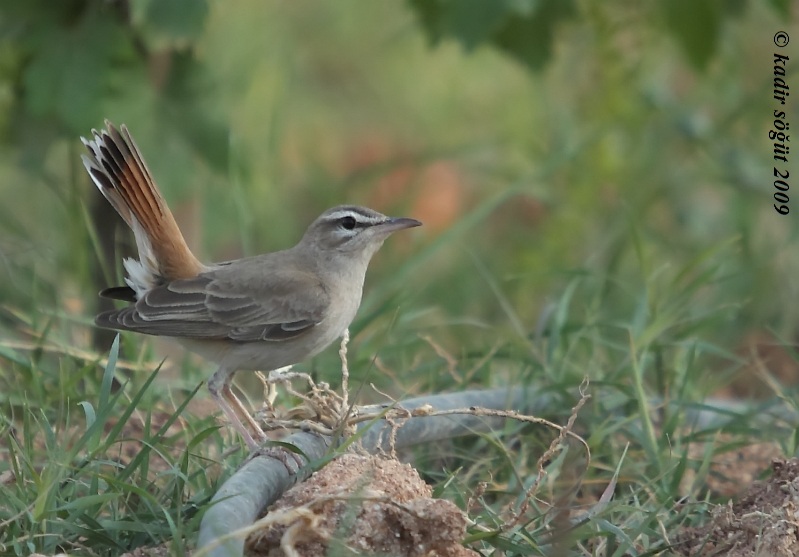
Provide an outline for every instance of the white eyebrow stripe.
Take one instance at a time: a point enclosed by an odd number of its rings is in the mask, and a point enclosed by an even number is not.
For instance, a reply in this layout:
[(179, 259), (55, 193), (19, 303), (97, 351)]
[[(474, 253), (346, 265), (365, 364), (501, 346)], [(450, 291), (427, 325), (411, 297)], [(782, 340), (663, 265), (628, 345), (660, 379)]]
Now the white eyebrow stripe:
[(361, 212), (349, 209), (344, 209), (327, 215), (326, 220), (335, 221), (347, 217), (352, 217), (358, 222), (362, 223), (377, 224), (385, 221), (385, 218), (365, 214)]

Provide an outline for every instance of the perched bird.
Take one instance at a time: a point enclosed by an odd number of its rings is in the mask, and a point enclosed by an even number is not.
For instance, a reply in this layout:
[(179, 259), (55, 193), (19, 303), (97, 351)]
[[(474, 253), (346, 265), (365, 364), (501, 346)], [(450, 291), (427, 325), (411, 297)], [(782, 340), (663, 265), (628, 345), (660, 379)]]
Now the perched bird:
[[(230, 388), (233, 375), (238, 370), (275, 370), (308, 359), (345, 334), (359, 307), (368, 263), (387, 237), (395, 231), (422, 225), (412, 218), (393, 218), (364, 207), (343, 205), (329, 209), (312, 222), (297, 245), (285, 250), (216, 264), (202, 264), (190, 251), (174, 218), (126, 127), (117, 128), (106, 120), (104, 130), (92, 130), (92, 139), (81, 138), (89, 153), (81, 159), (96, 187), (133, 231), (140, 259), (125, 258), (126, 285), (103, 290), (99, 295), (131, 303), (125, 308), (98, 314), (95, 322), (100, 327), (174, 338), (186, 348), (220, 365), (207, 383), (211, 395), (252, 450), (267, 437)], [(258, 439), (245, 427), (236, 412), (241, 414)]]

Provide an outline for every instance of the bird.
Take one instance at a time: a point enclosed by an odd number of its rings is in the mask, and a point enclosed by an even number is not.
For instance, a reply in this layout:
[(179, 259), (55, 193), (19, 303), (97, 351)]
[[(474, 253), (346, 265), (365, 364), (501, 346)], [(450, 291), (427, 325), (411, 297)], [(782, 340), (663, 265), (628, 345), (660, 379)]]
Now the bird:
[[(106, 119), (102, 130), (91, 129), (91, 139), (80, 137), (87, 151), (81, 160), (95, 186), (133, 232), (139, 257), (124, 259), (125, 285), (105, 288), (99, 296), (127, 302), (124, 308), (99, 313), (94, 320), (98, 327), (170, 338), (219, 366), (207, 381), (208, 392), (251, 450), (256, 450), (266, 439), (266, 435), (230, 387), (236, 371), (273, 371), (309, 359), (346, 334), (360, 304), (366, 271), (371, 258), (391, 233), (423, 224), (409, 217), (390, 217), (363, 206), (342, 205), (326, 210), (310, 224), (298, 243), (288, 249), (219, 263), (203, 264), (190, 250), (134, 139), (124, 124), (118, 128)], [(250, 429), (246, 428), (237, 413), (243, 417)]]

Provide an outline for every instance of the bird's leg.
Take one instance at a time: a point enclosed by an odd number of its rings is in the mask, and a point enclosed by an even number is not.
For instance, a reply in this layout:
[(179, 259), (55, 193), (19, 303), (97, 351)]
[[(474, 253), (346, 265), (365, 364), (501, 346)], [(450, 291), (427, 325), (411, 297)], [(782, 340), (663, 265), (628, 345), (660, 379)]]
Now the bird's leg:
[[(254, 440), (251, 434), (246, 428), (239, 418), (234, 410), (231, 406), (226, 392), (230, 393), (230, 382), (234, 373), (222, 365), (211, 377), (207, 383), (208, 389), (212, 397), (222, 410), (228, 420), (244, 439), (248, 447), (252, 451), (259, 449), (259, 444)], [(234, 397), (240, 410), (244, 409), (240, 402)], [(254, 422), (248, 412), (244, 411), (249, 420)], [(258, 426), (257, 430), (265, 437), (263, 432)]]
[(342, 406), (344, 410), (348, 405), (348, 390), (349, 372), (347, 358), (347, 345), (349, 341), (349, 330), (345, 329), (342, 338), (339, 351), (339, 355), (342, 363)]
[(244, 416), (245, 420), (255, 433), (258, 440), (259, 445), (269, 440), (266, 434), (232, 390), (230, 385), (231, 381), (229, 380), (223, 385), (222, 392), (223, 396)]

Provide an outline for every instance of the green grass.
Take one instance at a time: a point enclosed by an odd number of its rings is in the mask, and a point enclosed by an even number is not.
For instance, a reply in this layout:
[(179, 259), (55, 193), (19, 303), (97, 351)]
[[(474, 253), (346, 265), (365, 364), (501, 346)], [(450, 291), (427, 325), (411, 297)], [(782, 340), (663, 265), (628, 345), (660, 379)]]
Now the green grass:
[[(215, 170), (149, 109), (147, 94), (109, 98), (107, 117), (128, 124), (190, 240), (206, 261), (283, 248), (298, 239), (305, 226), (328, 205), (356, 201), (389, 213), (431, 218), (424, 228), (389, 240), (373, 261), (349, 351), (352, 382), (361, 402), (380, 400), (368, 383), (396, 398), (481, 387), (533, 385), (560, 401), (542, 417), (565, 424), (586, 377), (591, 398), (574, 425), (591, 449), (590, 461), (578, 445), (567, 444), (542, 464), (546, 472), (532, 499), (527, 496), (555, 431), (509, 422), (501, 432), (414, 450), (415, 465), (440, 495), (458, 503), (477, 523), (469, 532), (474, 547), (513, 554), (650, 555), (668, 549), (680, 527), (702, 523), (720, 498), (710, 491), (714, 460), (730, 448), (773, 439), (787, 456), (796, 453), (799, 431), (787, 421), (756, 427), (746, 415), (720, 427), (689, 428), (689, 410), (723, 387), (753, 359), (744, 349), (749, 333), (765, 333), (790, 357), (797, 330), (795, 224), (771, 210), (769, 147), (764, 138), (770, 119), (771, 37), (782, 22), (754, 3), (721, 32), (717, 56), (704, 72), (693, 72), (648, 17), (654, 4), (630, 11), (615, 5), (582, 6), (575, 21), (559, 29), (552, 64), (535, 76), (488, 47), (467, 54), (449, 42), (431, 50), (403, 4), (276, 4), (247, 0), (236, 10), (212, 4), (209, 24), (196, 44), (217, 87), (204, 100), (231, 124), (230, 168)], [(135, 547), (167, 542), (176, 555), (191, 547), (207, 501), (244, 455), (222, 453), (239, 442), (207, 416), (181, 410), (192, 397), (202, 398), (212, 366), (173, 356), (168, 363), (182, 373), (156, 372), (162, 354), (145, 339), (123, 334), (120, 351), (93, 348), (91, 319), (96, 301), (92, 266), (100, 245), (89, 216), (95, 193), (80, 168), (78, 138), (57, 142), (38, 159), (24, 138), (0, 152), (0, 419), (0, 555), (67, 552), (113, 556)], [(300, 367), (336, 384), (338, 358), (333, 348)], [(590, 521), (565, 527), (564, 509), (590, 513)], [(774, 383), (771, 394), (795, 407), (796, 391)], [(613, 498), (607, 505), (596, 503), (616, 477)], [(111, 283), (119, 276), (119, 262), (102, 271)], [(527, 512), (510, 527), (509, 516), (526, 504)], [(137, 92), (148, 88), (113, 75)]]
[[(130, 548), (168, 540), (178, 554), (182, 553), (183, 543), (197, 527), (201, 509), (213, 493), (214, 483), (206, 477), (210, 439), (218, 429), (207, 420), (195, 420), (188, 429), (170, 430), (196, 391), (186, 393), (183, 403), (167, 418), (153, 422), (156, 405), (151, 386), (158, 372), (154, 370), (136, 389), (127, 384), (112, 394), (111, 389), (116, 365), (117, 347), (115, 343), (100, 382), (94, 378), (95, 362), (59, 362), (64, 368), (55, 380), (58, 398), (35, 396), (46, 394), (23, 390), (31, 396), (12, 406), (12, 419), (3, 420), (3, 469), (13, 472), (13, 479), (4, 486), (1, 508), (0, 546), (6, 554), (26, 555), (33, 551), (49, 553), (65, 550), (91, 554), (112, 554)], [(21, 358), (12, 371), (16, 372), (28, 364), (37, 378), (46, 377), (46, 366)], [(133, 437), (128, 425), (141, 420), (141, 428)]]
[[(415, 464), (438, 493), (464, 507), (483, 481), (484, 489), (468, 509), (475, 523), (468, 539), (477, 547), (502, 549), (510, 555), (542, 554), (554, 547), (570, 555), (579, 548), (593, 555), (649, 555), (668, 548), (680, 526), (699, 524), (708, 514), (712, 497), (705, 484), (710, 462), (724, 445), (712, 442), (722, 430), (692, 430), (684, 425), (688, 405), (701, 401), (721, 383), (719, 374), (737, 367), (740, 362), (729, 350), (703, 339), (741, 310), (736, 304), (708, 304), (715, 290), (725, 286), (725, 262), (734, 243), (703, 254), (682, 267), (641, 265), (638, 279), (586, 272), (574, 273), (537, 333), (521, 331), (498, 344), (447, 354), (418, 338), (417, 320), (373, 292), (355, 329), (351, 365), (354, 377), (390, 386), (396, 392), (440, 392), (479, 385), (530, 384), (557, 395), (558, 404), (542, 416), (564, 424), (578, 398), (580, 385), (588, 376), (590, 401), (579, 413), (574, 428), (591, 448), (590, 460), (581, 445), (563, 441), (541, 465), (546, 472), (535, 487), (539, 459), (557, 434), (545, 428), (511, 423), (493, 434), (417, 449)], [(63, 550), (88, 555), (115, 555), (135, 547), (167, 542), (177, 555), (191, 547), (202, 513), (219, 482), (205, 474), (212, 468), (225, 478), (242, 458), (242, 452), (221, 460), (220, 453), (228, 444), (212, 421), (182, 411), (198, 389), (175, 389), (168, 397), (154, 385), (159, 368), (144, 366), (128, 378), (118, 364), (116, 343), (103, 367), (99, 359), (55, 354), (46, 348), (62, 345), (54, 339), (70, 330), (67, 321), (40, 322), (39, 346), (30, 351), (3, 347), (2, 405), (10, 411), (3, 423), (0, 470), (14, 472), (0, 499), (0, 546), (4, 554), (53, 553)], [(739, 443), (765, 439), (782, 440), (787, 453), (794, 449), (785, 440), (797, 437), (785, 428), (754, 432), (741, 420), (723, 429)], [(379, 354), (385, 367), (403, 372), (388, 377), (371, 367), (373, 353)], [(337, 369), (334, 350), (307, 368)], [(591, 519), (571, 527), (565, 511), (587, 512)], [(701, 458), (687, 454), (688, 442), (708, 441)], [(404, 263), (409, 269), (422, 264), (429, 254), (423, 249)], [(610, 504), (597, 503), (610, 482), (617, 482)], [(509, 323), (524, 321), (511, 304), (505, 306)], [(646, 248), (640, 248), (634, 260), (647, 260)], [(510, 517), (521, 508), (527, 511), (514, 522)], [(125, 385), (112, 390), (114, 375)], [(140, 422), (133, 435), (124, 426)], [(501, 287), (492, 292), (502, 304)], [(436, 340), (436, 327), (424, 332)], [(169, 429), (180, 418), (182, 427)]]

